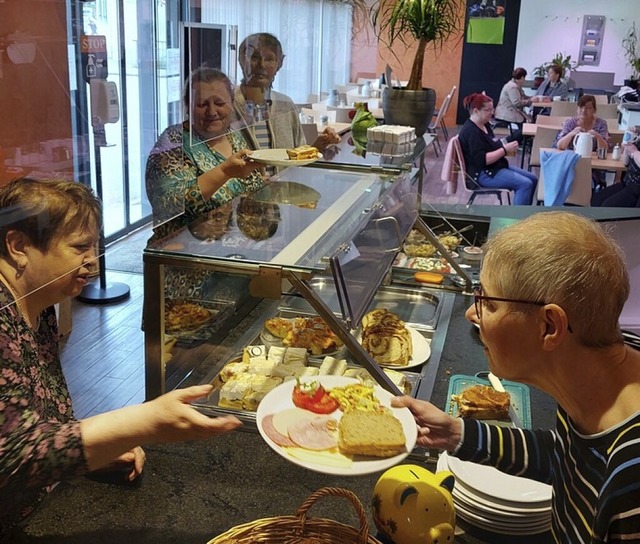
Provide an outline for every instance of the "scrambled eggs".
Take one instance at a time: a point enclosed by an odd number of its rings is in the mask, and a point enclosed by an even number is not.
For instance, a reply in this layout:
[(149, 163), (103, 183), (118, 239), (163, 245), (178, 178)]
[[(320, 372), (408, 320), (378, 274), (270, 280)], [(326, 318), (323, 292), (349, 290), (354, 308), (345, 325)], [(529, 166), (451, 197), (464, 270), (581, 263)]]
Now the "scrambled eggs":
[(380, 401), (375, 397), (373, 387), (360, 384), (351, 384), (346, 386), (333, 388), (329, 391), (329, 395), (339, 403), (340, 409), (344, 412), (355, 410), (375, 412), (381, 410)]

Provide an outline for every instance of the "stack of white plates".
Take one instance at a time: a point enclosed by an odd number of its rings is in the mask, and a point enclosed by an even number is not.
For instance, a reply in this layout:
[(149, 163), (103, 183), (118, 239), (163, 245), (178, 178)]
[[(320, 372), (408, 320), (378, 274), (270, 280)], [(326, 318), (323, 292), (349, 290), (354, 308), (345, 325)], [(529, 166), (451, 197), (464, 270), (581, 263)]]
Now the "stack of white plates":
[(550, 529), (551, 509), (551, 486), (524, 478), (508, 475), (494, 468), (460, 460), (448, 455), (444, 452), (440, 457), (437, 466), (438, 471), (448, 470), (454, 474), (456, 479), (453, 491), (453, 498), (458, 517), (475, 526), (496, 533), (512, 535), (531, 535), (545, 532)]

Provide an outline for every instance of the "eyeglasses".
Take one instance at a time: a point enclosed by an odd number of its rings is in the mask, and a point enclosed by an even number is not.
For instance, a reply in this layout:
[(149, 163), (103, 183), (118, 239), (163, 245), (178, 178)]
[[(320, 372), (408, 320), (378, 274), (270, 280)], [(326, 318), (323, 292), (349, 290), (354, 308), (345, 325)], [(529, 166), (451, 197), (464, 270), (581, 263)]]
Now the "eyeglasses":
[[(533, 301), (518, 299), (513, 299), (497, 297), (487, 296), (483, 295), (482, 287), (479, 286), (474, 288), (473, 292), (475, 312), (478, 320), (482, 320), (482, 311), (483, 301), (490, 300), (504, 302), (524, 304), (529, 304), (539, 306), (546, 306), (546, 302)], [(568, 325), (568, 330), (571, 334), (573, 332), (570, 325)]]
[(489, 300), (505, 302), (527, 304), (531, 304), (539, 306), (543, 306), (547, 304), (544, 302), (532, 301), (517, 299), (512, 299), (497, 297), (486, 296), (482, 294), (483, 292), (481, 286), (474, 288), (473, 292), (475, 309), (477, 318), (480, 320), (482, 319), (482, 301)]

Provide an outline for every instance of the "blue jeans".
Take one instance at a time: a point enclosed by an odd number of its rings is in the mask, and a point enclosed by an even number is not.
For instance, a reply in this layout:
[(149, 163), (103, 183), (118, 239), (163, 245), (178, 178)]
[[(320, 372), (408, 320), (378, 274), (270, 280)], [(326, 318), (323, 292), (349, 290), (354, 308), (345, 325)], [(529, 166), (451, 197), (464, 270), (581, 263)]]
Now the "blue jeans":
[(535, 175), (528, 171), (512, 166), (507, 168), (502, 168), (492, 177), (485, 173), (481, 173), (478, 178), (479, 185), (486, 188), (499, 188), (510, 189), (514, 191), (514, 205), (532, 205), (534, 191), (536, 190), (538, 179)]

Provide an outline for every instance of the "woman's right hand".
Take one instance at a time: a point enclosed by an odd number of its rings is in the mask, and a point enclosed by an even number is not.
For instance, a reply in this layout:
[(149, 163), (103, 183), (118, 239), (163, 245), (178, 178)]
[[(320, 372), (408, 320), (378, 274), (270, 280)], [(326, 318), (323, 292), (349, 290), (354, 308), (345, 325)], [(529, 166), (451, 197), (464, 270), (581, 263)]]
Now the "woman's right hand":
[(153, 426), (150, 438), (152, 443), (172, 442), (201, 439), (226, 433), (231, 431), (243, 424), (235, 416), (210, 417), (203, 414), (191, 406), (191, 402), (199, 398), (205, 397), (210, 394), (213, 388), (211, 385), (202, 385), (172, 391), (142, 405), (149, 408), (149, 421)]
[(231, 155), (217, 167), (221, 169), (227, 179), (238, 178), (246, 178), (253, 172), (261, 167), (261, 164), (250, 160), (251, 149), (243, 149)]
[(460, 419), (450, 416), (429, 402), (416, 399), (407, 395), (393, 398), (390, 406), (409, 408), (415, 419), (418, 427), (418, 435), (417, 444), (422, 447), (453, 451), (459, 443), (462, 433), (462, 423)]
[(515, 141), (508, 142), (504, 144), (505, 152), (506, 150), (507, 154), (515, 155), (519, 147), (519, 143), (517, 140), (513, 140)]

